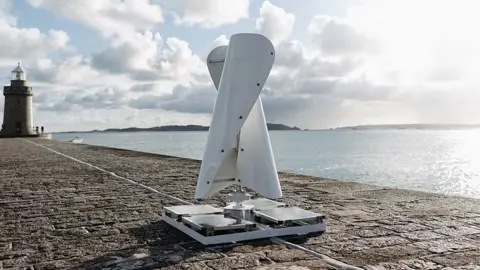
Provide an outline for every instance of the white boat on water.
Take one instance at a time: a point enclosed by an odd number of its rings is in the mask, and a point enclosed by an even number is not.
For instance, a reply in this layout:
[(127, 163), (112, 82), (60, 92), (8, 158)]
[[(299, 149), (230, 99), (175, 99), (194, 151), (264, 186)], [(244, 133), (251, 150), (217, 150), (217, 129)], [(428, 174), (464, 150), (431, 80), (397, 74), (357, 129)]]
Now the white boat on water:
[(79, 143), (83, 142), (83, 139), (78, 137), (73, 138), (75, 139), (70, 140), (70, 142), (75, 143)]

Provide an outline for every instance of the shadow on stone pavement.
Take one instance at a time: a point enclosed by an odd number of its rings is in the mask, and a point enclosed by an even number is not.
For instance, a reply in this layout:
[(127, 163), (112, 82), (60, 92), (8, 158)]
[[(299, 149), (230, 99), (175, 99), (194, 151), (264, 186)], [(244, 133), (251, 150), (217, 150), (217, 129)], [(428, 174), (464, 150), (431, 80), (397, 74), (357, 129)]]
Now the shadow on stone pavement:
[[(167, 267), (178, 266), (179, 270), (191, 264), (218, 259), (224, 256), (223, 254), (228, 253), (235, 248), (244, 245), (255, 248), (267, 247), (271, 245), (270, 240), (262, 240), (242, 242), (241, 244), (226, 244), (220, 245), (204, 246), (183, 233), (171, 227), (162, 221), (158, 221), (147, 225), (130, 229), (128, 232), (136, 238), (136, 243), (132, 243), (132, 246), (122, 249), (113, 251), (100, 257), (92, 259), (69, 269), (109, 269), (113, 270), (120, 269), (159, 269)], [(304, 241), (302, 237), (295, 239), (298, 241)]]
[(123, 249), (113, 251), (100, 257), (95, 258), (70, 269), (155, 269), (165, 267), (172, 264), (179, 263), (188, 259), (200, 256), (202, 252), (207, 252), (204, 247), (196, 243), (186, 235), (170, 227), (162, 221), (157, 221), (144, 226), (131, 228), (127, 231), (137, 240), (132, 242), (132, 245)]
[(326, 232), (320, 232), (316, 233), (311, 233), (307, 235), (286, 236), (282, 237), (277, 237), (283, 240), (287, 241), (293, 244), (300, 245), (307, 243), (309, 240), (315, 237), (321, 237)]

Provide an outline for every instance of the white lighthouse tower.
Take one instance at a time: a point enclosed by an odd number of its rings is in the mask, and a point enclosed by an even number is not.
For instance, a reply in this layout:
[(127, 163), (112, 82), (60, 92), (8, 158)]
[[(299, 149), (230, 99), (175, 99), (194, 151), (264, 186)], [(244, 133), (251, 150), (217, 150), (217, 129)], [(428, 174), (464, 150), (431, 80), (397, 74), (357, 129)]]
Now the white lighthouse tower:
[(26, 78), (26, 74), (19, 63), (17, 67), (11, 72), (11, 82), (10, 86), (4, 86), (4, 91), (3, 93), (5, 97), (4, 110), (4, 115), (1, 133), (2, 137), (16, 137), (35, 136), (37, 135), (32, 126), (32, 102), (33, 92), (32, 87), (28, 86)]

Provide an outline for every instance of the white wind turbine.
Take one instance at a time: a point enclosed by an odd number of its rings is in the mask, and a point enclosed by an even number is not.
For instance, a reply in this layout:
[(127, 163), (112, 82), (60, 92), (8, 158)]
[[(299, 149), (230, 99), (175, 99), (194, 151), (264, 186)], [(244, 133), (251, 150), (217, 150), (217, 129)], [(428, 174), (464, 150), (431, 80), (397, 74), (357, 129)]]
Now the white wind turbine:
[[(325, 231), (325, 216), (295, 207), (288, 207), (283, 203), (270, 200), (282, 197), (282, 193), (269, 136), (260, 94), (274, 63), (275, 53), (272, 43), (265, 37), (259, 34), (243, 33), (232, 35), (228, 46), (220, 46), (212, 50), (207, 57), (207, 65), (213, 82), (218, 92), (195, 193), (195, 199), (207, 198), (234, 184), (238, 186), (235, 192), (229, 195), (231, 203), (223, 208), (217, 208), (210, 205), (187, 205), (166, 207), (163, 220), (204, 244), (212, 244), (241, 241), (254, 239)], [(243, 188), (248, 188), (269, 199), (262, 198), (250, 199), (250, 195)]]

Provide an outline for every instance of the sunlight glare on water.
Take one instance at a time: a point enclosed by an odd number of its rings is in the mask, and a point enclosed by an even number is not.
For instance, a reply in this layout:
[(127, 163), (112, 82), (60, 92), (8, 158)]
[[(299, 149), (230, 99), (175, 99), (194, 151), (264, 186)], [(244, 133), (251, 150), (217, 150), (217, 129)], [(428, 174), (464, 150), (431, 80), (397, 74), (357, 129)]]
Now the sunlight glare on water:
[(476, 130), (469, 132), (455, 133), (445, 140), (449, 141), (444, 143), (450, 147), (450, 148), (446, 150), (439, 163), (438, 169), (434, 168), (430, 172), (435, 175), (436, 172), (440, 172), (438, 176), (438, 181), (434, 181), (434, 189), (444, 193), (450, 193), (451, 190), (455, 190), (466, 196), (473, 197), (477, 195), (480, 188), (480, 131)]
[[(341, 131), (274, 131), (270, 132), (278, 170), (336, 179), (401, 188), (480, 198), (480, 130), (437, 131), (433, 130), (374, 130), (354, 131), (345, 130)], [(133, 133), (96, 133), (74, 134), (55, 134), (54, 138), (60, 140), (68, 140), (76, 136), (81, 136), (85, 143), (192, 158), (201, 159), (208, 132), (135, 132)]]

